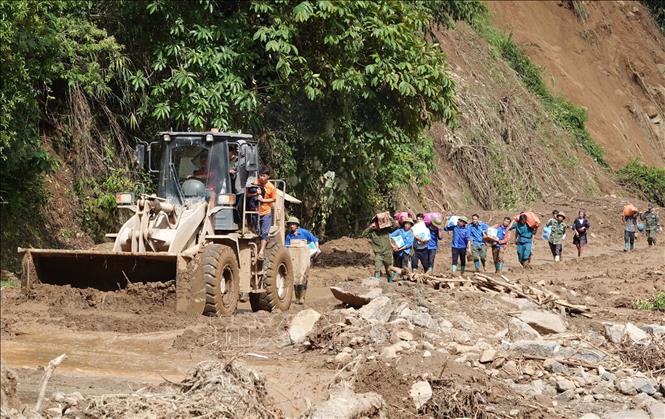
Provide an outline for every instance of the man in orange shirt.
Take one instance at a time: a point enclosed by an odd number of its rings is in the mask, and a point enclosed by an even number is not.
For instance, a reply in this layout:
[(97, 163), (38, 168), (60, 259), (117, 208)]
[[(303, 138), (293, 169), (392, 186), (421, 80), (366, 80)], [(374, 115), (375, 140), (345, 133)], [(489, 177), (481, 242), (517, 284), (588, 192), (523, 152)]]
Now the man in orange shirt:
[(259, 176), (255, 183), (260, 187), (261, 191), (258, 197), (259, 204), (259, 234), (261, 238), (261, 244), (258, 256), (258, 260), (263, 260), (265, 250), (269, 237), (270, 228), (272, 225), (272, 208), (277, 196), (276, 187), (269, 180), (270, 172), (269, 168), (265, 167), (259, 172)]

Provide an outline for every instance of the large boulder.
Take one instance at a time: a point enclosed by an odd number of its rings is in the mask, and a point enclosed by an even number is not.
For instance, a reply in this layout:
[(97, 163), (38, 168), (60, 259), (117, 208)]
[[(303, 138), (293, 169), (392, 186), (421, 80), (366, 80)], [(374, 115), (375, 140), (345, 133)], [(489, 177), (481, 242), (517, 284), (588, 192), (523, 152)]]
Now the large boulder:
[(302, 343), (313, 329), (321, 314), (312, 309), (305, 309), (296, 314), (292, 320), (288, 330), (289, 338), (292, 344)]
[(511, 341), (526, 340), (538, 340), (541, 336), (536, 330), (523, 321), (517, 318), (513, 318), (509, 321), (508, 328), (508, 336)]
[(430, 385), (427, 381), (420, 381), (413, 384), (410, 390), (410, 395), (414, 403), (416, 410), (418, 410), (430, 400), (432, 396), (432, 389)]
[(332, 389), (328, 400), (312, 408), (302, 417), (314, 419), (316, 418), (325, 419), (331, 418), (350, 419), (364, 417), (383, 417), (382, 410), (385, 404), (384, 400), (379, 394), (371, 392), (359, 394), (353, 391), (350, 384), (343, 382)]
[(561, 333), (566, 331), (565, 323), (561, 317), (553, 313), (533, 310), (529, 310), (520, 312), (519, 319), (526, 323), (542, 334)]
[(389, 321), (394, 309), (390, 299), (385, 296), (381, 296), (370, 301), (369, 303), (358, 310), (359, 315), (363, 318), (368, 321), (373, 319), (384, 323)]

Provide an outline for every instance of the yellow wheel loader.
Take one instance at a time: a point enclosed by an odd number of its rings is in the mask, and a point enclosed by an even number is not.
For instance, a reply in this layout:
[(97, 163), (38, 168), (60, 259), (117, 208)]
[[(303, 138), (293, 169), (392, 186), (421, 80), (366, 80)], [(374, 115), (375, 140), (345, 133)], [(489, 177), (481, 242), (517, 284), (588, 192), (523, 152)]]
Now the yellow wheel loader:
[(309, 255), (284, 246), (285, 201), (296, 203), (301, 202), (286, 193), (286, 182), (279, 180), (271, 180), (277, 189), (277, 198), (274, 204), (268, 244), (262, 261), (258, 256), (261, 238), (257, 235), (259, 215), (251, 199), (262, 191), (254, 182), (259, 170), (258, 144), (249, 134), (214, 132), (164, 132), (159, 134), (159, 140), (137, 147), (136, 154), (139, 165), (143, 166), (147, 150), (147, 169), (158, 174), (157, 194), (136, 196), (132, 193), (118, 193), (115, 198), (119, 207), (131, 209), (132, 215), (116, 233), (106, 235), (114, 241), (112, 251), (78, 250), (18, 249), (23, 255), (22, 287), (28, 288), (37, 282), (83, 288), (90, 287), (108, 291), (121, 289), (132, 283), (176, 281), (176, 311), (217, 316), (230, 315), (236, 311), (241, 295), (248, 295), (252, 310), (289, 310), (294, 291), (294, 277), (301, 278), (309, 267)]

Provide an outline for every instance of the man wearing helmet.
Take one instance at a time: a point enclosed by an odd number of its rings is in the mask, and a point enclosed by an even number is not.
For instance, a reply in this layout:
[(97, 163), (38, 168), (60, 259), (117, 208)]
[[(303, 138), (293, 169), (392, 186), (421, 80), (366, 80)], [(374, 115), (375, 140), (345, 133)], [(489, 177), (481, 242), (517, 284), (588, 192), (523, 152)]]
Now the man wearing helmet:
[(300, 227), (300, 222), (298, 218), (292, 216), (287, 219), (286, 225), (289, 229), (289, 231), (285, 238), (285, 245), (290, 246), (292, 240), (305, 240), (310, 248), (316, 252), (311, 256), (316, 257), (320, 252), (319, 241), (317, 237), (312, 234), (309, 230)]

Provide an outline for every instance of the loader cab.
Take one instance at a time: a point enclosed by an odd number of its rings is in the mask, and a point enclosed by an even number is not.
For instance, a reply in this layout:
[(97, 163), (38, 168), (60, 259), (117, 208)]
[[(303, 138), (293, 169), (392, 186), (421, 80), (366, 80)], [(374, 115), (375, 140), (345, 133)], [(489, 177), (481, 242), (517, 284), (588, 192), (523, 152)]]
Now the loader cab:
[[(189, 204), (200, 201), (211, 201), (216, 210), (214, 220), (215, 231), (234, 231), (238, 229), (240, 216), (238, 203), (241, 199), (247, 179), (256, 176), (259, 167), (257, 145), (250, 135), (245, 134), (218, 132), (164, 132), (160, 134), (160, 141), (151, 143), (149, 159), (151, 171), (156, 172), (153, 168), (155, 157), (159, 154), (158, 196), (166, 199), (177, 207), (185, 207)], [(237, 157), (233, 160), (229, 160), (232, 154)]]

